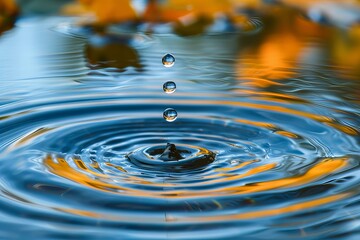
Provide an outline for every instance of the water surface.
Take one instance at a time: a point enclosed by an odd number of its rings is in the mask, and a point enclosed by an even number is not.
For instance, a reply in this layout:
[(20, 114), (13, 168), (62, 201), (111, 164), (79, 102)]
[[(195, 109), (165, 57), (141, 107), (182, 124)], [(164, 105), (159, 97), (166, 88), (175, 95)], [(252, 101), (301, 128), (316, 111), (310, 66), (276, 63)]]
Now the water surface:
[[(360, 235), (359, 163), (360, 159), (359, 130), (359, 77), (350, 66), (341, 65), (332, 54), (326, 36), (337, 29), (314, 24), (302, 18), (297, 19), (297, 24), (307, 26), (308, 32), (284, 31), (275, 23), (267, 25), (262, 30), (246, 33), (228, 33), (189, 37), (181, 37), (171, 34), (120, 34), (115, 31), (112, 35), (74, 34), (67, 28), (78, 19), (58, 17), (20, 19), (16, 28), (0, 36), (0, 133), (0, 239), (23, 239), (24, 235), (32, 239), (228, 239), (313, 239), (357, 239)], [(128, 154), (153, 146), (164, 146), (168, 143), (214, 153), (214, 160), (180, 168), (164, 167), (160, 164), (136, 164), (128, 158)], [(160, 58), (169, 51), (176, 56), (176, 64), (171, 68), (164, 68)], [(168, 108), (176, 109), (179, 117), (173, 123), (163, 120), (163, 111)], [(165, 94), (162, 88), (166, 81), (176, 82), (177, 90), (172, 94)]]

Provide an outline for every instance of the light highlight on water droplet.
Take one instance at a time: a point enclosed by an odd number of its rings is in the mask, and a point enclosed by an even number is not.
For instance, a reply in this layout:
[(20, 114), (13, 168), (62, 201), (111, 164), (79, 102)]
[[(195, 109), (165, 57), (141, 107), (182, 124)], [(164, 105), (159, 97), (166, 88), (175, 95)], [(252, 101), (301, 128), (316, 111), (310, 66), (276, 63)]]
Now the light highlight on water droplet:
[(172, 67), (175, 63), (175, 57), (171, 54), (167, 54), (163, 56), (162, 61), (162, 62), (164, 66), (170, 68), (168, 67)]
[(166, 108), (163, 114), (164, 119), (169, 122), (172, 122), (176, 120), (177, 118), (177, 113), (175, 109), (171, 108), (167, 108), (167, 110)]
[(163, 84), (163, 88), (164, 92), (170, 94), (175, 92), (176, 90), (176, 86), (175, 82), (169, 81)]

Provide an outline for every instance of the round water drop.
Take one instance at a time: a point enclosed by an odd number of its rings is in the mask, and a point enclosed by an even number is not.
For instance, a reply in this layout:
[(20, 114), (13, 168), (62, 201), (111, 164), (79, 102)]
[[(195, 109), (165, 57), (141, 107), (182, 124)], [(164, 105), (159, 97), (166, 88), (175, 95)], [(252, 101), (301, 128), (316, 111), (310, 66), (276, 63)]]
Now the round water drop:
[(175, 57), (171, 54), (167, 54), (163, 56), (162, 61), (162, 62), (164, 66), (170, 68), (168, 67), (172, 67), (175, 63)]
[(175, 109), (171, 108), (168, 108), (164, 111), (163, 115), (164, 119), (169, 122), (172, 122), (176, 120), (177, 118), (177, 113)]
[(163, 84), (163, 88), (164, 92), (170, 94), (175, 92), (176, 90), (176, 86), (175, 82), (169, 81)]

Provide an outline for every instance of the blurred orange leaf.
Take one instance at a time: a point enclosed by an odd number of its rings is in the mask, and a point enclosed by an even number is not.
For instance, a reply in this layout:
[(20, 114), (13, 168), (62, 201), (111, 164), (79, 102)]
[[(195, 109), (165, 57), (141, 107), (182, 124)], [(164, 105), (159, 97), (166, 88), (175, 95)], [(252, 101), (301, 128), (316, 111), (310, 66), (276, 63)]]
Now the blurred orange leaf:
[(82, 7), (78, 6), (80, 5), (72, 4), (64, 9), (65, 13), (84, 13), (85, 11), (89, 11), (95, 13), (98, 22), (103, 23), (114, 23), (128, 21), (136, 20), (137, 16), (135, 11), (131, 5), (131, 1), (129, 0), (97, 0), (78, 0), (82, 5)]
[(18, 12), (18, 9), (16, 3), (12, 0), (0, 0), (0, 33), (12, 27), (13, 23)]

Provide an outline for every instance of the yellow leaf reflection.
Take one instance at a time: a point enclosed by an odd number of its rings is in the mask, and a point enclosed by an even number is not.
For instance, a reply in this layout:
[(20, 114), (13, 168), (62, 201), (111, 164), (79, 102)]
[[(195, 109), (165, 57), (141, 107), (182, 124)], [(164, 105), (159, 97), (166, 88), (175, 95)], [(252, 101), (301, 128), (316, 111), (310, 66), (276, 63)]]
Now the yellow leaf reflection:
[[(122, 1), (116, 0), (77, 0), (90, 11), (95, 12), (98, 22), (103, 23), (112, 23), (136, 20), (137, 16), (135, 11), (131, 5), (131, 0), (120, 0)], [(75, 9), (79, 7), (75, 5), (71, 5), (71, 9), (69, 6), (65, 11), (70, 12)]]
[[(127, 195), (136, 196), (177, 199), (183, 198), (202, 197), (215, 197), (222, 196), (239, 195), (262, 192), (278, 189), (297, 187), (307, 184), (325, 177), (347, 166), (348, 162), (348, 158), (330, 158), (320, 161), (309, 169), (304, 174), (300, 175), (265, 181), (252, 183), (247, 185), (222, 187), (209, 190), (205, 189), (196, 191), (187, 190), (183, 190), (187, 185), (183, 188), (175, 183), (168, 184), (166, 183), (162, 184), (138, 177), (130, 175), (126, 172), (121, 171), (121, 182), (126, 185), (123, 186), (117, 182), (113, 182), (111, 178), (105, 174), (96, 172), (88, 168), (84, 162), (80, 159), (73, 159), (77, 168), (75, 168), (64, 159), (59, 157), (54, 158), (49, 155), (44, 159), (44, 163), (51, 172), (61, 177), (66, 178), (87, 187), (103, 191)], [(250, 176), (254, 176), (273, 169), (277, 166), (275, 163), (257, 166), (241, 174), (223, 175), (217, 172), (217, 175), (224, 178), (212, 179), (207, 180), (206, 184), (213, 184), (238, 180)], [(162, 187), (158, 190), (142, 190), (145, 188), (128, 187), (127, 183), (144, 185), (155, 187)], [(179, 187), (179, 190), (173, 190), (174, 187)], [(248, 164), (241, 164), (240, 168), (245, 166)], [(172, 187), (167, 191), (166, 186)]]
[(213, 16), (220, 13), (226, 13), (228, 14), (233, 12), (233, 6), (230, 0), (221, 0), (223, 1), (215, 0), (207, 0), (205, 5), (203, 0), (169, 0), (165, 6), (164, 6), (167, 10), (176, 9), (181, 9), (185, 12), (194, 14), (199, 15)]
[(0, 34), (4, 31), (8, 30), (9, 29), (12, 27), (15, 20), (15, 18), (18, 13), (18, 9), (16, 3), (12, 0), (0, 0)]
[(342, 193), (317, 199), (299, 203), (284, 207), (263, 210), (244, 213), (230, 215), (220, 216), (197, 217), (187, 218), (178, 218), (169, 216), (170, 221), (182, 221), (210, 222), (214, 221), (216, 222), (232, 220), (239, 220), (259, 218), (269, 217), (279, 215), (286, 214), (318, 207), (324, 205), (346, 198), (351, 196), (351, 193)]

